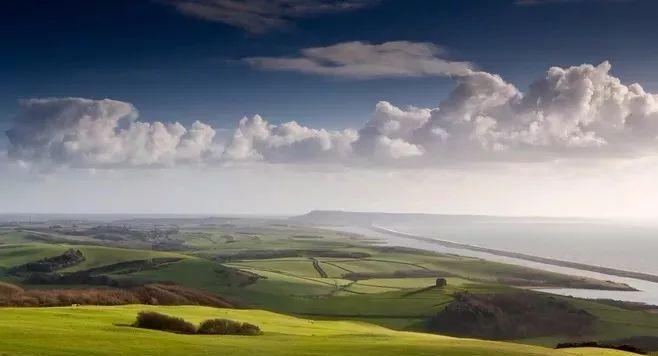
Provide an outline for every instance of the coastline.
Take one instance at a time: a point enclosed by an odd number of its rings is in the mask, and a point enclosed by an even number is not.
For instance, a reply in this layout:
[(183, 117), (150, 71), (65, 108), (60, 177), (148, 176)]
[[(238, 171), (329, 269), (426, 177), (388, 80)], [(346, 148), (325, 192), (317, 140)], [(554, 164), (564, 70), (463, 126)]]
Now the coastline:
[(630, 271), (581, 263), (543, 257), (521, 253), (483, 247), (446, 240), (431, 238), (407, 233), (371, 224), (370, 229), (377, 232), (437, 244), (445, 247), (462, 249), (491, 254), (495, 255), (551, 265), (587, 271), (613, 276), (636, 279), (656, 283), (658, 283), (658, 275), (649, 274), (647, 273)]

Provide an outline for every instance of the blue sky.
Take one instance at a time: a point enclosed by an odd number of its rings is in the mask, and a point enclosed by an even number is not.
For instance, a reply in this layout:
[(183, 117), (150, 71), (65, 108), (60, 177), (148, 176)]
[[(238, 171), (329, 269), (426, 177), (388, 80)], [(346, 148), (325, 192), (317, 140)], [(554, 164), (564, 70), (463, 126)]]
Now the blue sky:
[(0, 133), (0, 212), (217, 213), (299, 214), (312, 209), (373, 210), (473, 214), (656, 217), (658, 154), (658, 1), (649, 0), (41, 0), (4, 0), (0, 2)]
[(498, 74), (522, 88), (552, 65), (566, 66), (610, 60), (613, 64), (613, 72), (625, 82), (639, 81), (648, 89), (658, 89), (658, 73), (652, 68), (658, 59), (656, 11), (658, 3), (651, 1), (569, 1), (530, 6), (516, 5), (514, 0), (410, 1), (385, 0), (357, 11), (326, 14), (296, 20), (291, 28), (273, 30), (258, 35), (218, 22), (208, 21), (182, 14), (171, 6), (148, 0), (105, 0), (79, 1), (5, 0), (0, 6), (0, 120), (8, 121), (18, 109), (17, 100), (23, 98), (62, 96), (109, 98), (131, 102), (140, 110), (142, 120), (154, 120), (191, 122), (197, 120), (230, 127), (242, 116), (258, 113), (275, 122), (293, 120), (330, 127), (358, 126), (369, 117), (377, 100), (387, 100), (401, 106), (435, 107), (452, 87), (452, 80), (444, 78), (402, 78), (366, 80), (347, 80), (292, 73), (259, 71), (239, 62), (243, 57), (293, 55), (300, 49), (356, 40), (378, 43), (394, 40), (430, 42), (446, 48), (449, 58), (471, 61), (481, 69)]

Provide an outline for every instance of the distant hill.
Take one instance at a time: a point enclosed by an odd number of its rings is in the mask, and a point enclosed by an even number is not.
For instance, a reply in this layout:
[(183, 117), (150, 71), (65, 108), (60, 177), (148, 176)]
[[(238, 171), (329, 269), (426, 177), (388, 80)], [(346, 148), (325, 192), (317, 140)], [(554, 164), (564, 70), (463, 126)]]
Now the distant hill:
[(521, 217), (510, 217), (479, 215), (454, 215), (432, 214), (398, 213), (366, 212), (336, 211), (324, 210), (315, 210), (306, 214), (290, 218), (294, 222), (307, 224), (320, 225), (366, 226), (374, 225), (383, 225), (388, 226), (406, 224), (429, 225), (443, 223), (460, 223), (487, 222), (563, 222), (567, 221), (574, 222), (578, 222), (595, 221), (592, 219), (570, 218)]

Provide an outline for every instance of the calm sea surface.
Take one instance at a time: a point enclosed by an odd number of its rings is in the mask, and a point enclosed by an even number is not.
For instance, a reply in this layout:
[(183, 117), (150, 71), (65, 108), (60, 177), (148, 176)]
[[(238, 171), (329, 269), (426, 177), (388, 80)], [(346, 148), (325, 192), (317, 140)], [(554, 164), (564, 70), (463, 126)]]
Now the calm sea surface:
[(597, 222), (506, 222), (475, 222), (467, 224), (445, 224), (434, 226), (395, 226), (390, 228), (409, 233), (487, 247), (570, 261), (616, 268), (626, 270), (658, 274), (658, 225), (654, 226), (625, 223)]

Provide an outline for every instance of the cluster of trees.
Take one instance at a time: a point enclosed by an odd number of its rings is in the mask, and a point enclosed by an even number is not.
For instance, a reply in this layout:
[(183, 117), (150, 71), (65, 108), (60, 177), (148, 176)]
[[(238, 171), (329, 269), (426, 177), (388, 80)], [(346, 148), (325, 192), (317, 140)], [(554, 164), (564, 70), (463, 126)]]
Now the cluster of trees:
[(223, 335), (260, 335), (262, 333), (259, 327), (255, 325), (227, 319), (212, 319), (202, 322), (197, 330), (194, 324), (190, 323), (179, 317), (172, 316), (155, 312), (148, 312), (144, 311), (139, 313), (133, 326), (142, 328), (188, 334)]
[(181, 318), (167, 315), (155, 312), (140, 312), (133, 326), (142, 328), (188, 334), (192, 334), (196, 333), (196, 328), (192, 323), (188, 322)]
[(127, 289), (112, 288), (62, 289), (24, 289), (15, 285), (0, 282), (0, 306), (27, 307), (45, 307), (79, 305), (114, 305), (137, 304), (164, 305), (199, 305), (230, 308), (236, 304), (208, 292), (182, 287), (177, 285), (155, 284), (148, 284)]
[(235, 335), (258, 335), (262, 333), (259, 327), (253, 324), (225, 319), (210, 319), (201, 323), (196, 333), (203, 334)]
[(644, 350), (648, 352), (654, 352), (658, 351), (658, 336), (651, 336), (645, 335), (643, 336), (633, 336), (604, 342), (605, 344), (624, 345), (631, 345), (639, 349)]

